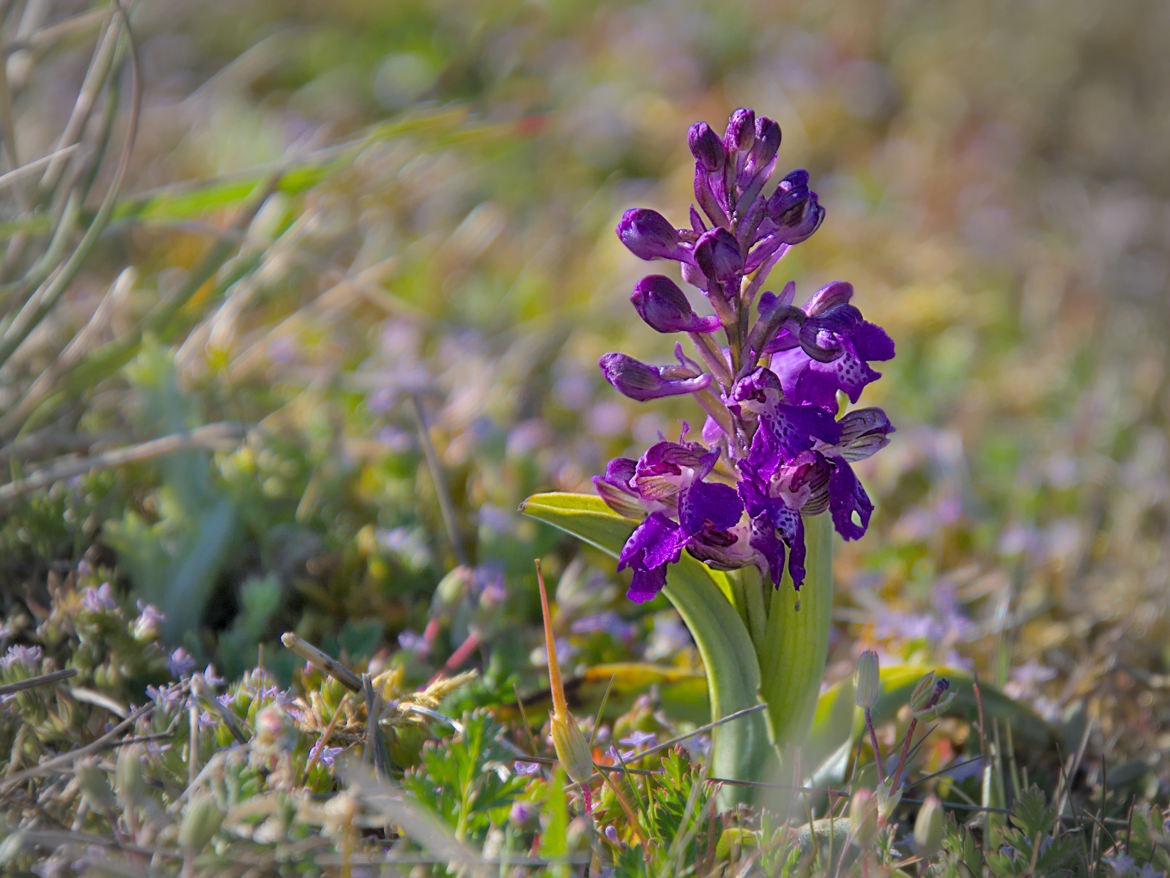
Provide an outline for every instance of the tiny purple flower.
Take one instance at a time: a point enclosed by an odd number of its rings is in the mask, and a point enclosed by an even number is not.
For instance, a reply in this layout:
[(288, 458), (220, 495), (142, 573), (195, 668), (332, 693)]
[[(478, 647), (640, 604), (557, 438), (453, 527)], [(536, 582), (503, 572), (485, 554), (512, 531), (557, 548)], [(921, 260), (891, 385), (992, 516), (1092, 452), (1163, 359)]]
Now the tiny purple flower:
[(539, 774), (541, 769), (541, 763), (533, 761), (523, 760), (514, 760), (513, 765), (515, 773), (520, 776), (533, 776)]
[(532, 820), (537, 813), (536, 807), (531, 803), (520, 801), (516, 801), (512, 806), (509, 813), (509, 823), (516, 825), (522, 825)]
[(151, 685), (146, 686), (146, 695), (158, 708), (166, 710), (176, 710), (180, 708), (185, 700), (183, 694), (181, 684), (173, 683), (158, 687)]
[(657, 736), (655, 733), (638, 730), (634, 730), (630, 734), (618, 739), (618, 743), (633, 748), (637, 751), (642, 750), (645, 745), (652, 745), (656, 742)]
[(203, 677), (205, 682), (210, 686), (214, 688), (222, 685), (226, 682), (225, 678), (218, 674), (214, 666), (208, 663), (203, 672)]
[(308, 761), (312, 762), (315, 760), (327, 766), (333, 766), (336, 758), (345, 748), (339, 747), (329, 747), (325, 745), (324, 739), (320, 739), (313, 744), (308, 755)]
[(167, 663), (168, 669), (172, 677), (180, 677), (192, 671), (196, 665), (195, 661), (183, 647), (178, 647), (168, 656)]
[(9, 670), (19, 665), (34, 670), (40, 663), (43, 653), (42, 647), (36, 645), (28, 646), (18, 644), (10, 646), (6, 653), (0, 659), (0, 670)]
[(117, 606), (112, 594), (111, 584), (107, 581), (102, 583), (97, 587), (86, 587), (82, 593), (82, 604), (85, 609), (94, 613), (99, 613), (114, 610)]
[(420, 656), (424, 656), (429, 653), (431, 646), (430, 642), (425, 635), (417, 633), (408, 629), (404, 629), (398, 636), (398, 642), (401, 649), (417, 652)]

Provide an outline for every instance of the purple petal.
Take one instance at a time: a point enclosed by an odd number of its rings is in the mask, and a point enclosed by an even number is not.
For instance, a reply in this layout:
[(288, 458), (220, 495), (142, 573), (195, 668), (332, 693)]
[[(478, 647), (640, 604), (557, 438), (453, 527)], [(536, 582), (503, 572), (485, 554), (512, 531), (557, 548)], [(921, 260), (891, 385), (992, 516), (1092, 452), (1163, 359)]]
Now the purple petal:
[(625, 211), (616, 229), (618, 237), (633, 254), (644, 260), (664, 258), (687, 260), (689, 256), (685, 248), (681, 245), (678, 231), (657, 211), (642, 208)]
[(866, 322), (852, 335), (852, 341), (858, 356), (862, 359), (868, 361), (887, 361), (893, 359), (895, 355), (895, 349), (894, 342), (881, 327), (872, 323)]
[(631, 301), (639, 315), (650, 327), (661, 333), (685, 332), (712, 332), (720, 328), (721, 324), (716, 316), (701, 318), (694, 312), (685, 294), (670, 278), (660, 275), (650, 275), (639, 281), (631, 297)]
[(849, 464), (839, 458), (834, 461), (835, 465), (834, 470), (829, 479), (829, 492), (830, 510), (836, 529), (845, 540), (857, 539), (864, 535), (874, 506)]
[(645, 514), (641, 496), (631, 483), (636, 471), (636, 461), (628, 458), (615, 458), (607, 464), (606, 473), (602, 476), (594, 476), (593, 481), (598, 494), (609, 507), (619, 514), (630, 518), (641, 517)]
[(726, 530), (738, 522), (743, 510), (743, 505), (735, 489), (728, 485), (717, 483), (707, 483), (697, 479), (680, 497), (679, 516), (683, 533), (689, 536), (697, 535), (708, 521), (715, 530)]
[(600, 358), (599, 365), (606, 380), (622, 393), (630, 398), (641, 401), (672, 395), (691, 393), (703, 390), (710, 386), (712, 379), (710, 375), (705, 373), (696, 375), (676, 366), (654, 367), (621, 353), (607, 353)]

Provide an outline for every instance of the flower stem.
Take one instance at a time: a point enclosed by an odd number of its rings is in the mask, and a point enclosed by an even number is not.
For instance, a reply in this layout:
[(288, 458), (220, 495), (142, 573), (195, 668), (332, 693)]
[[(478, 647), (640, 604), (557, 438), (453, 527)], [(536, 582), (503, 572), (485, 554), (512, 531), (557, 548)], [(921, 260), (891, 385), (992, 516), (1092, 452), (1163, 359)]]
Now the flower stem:
[(819, 692), (827, 656), (830, 617), (833, 598), (832, 561), (832, 526), (828, 516), (818, 516), (805, 519), (808, 574), (799, 592), (794, 590), (788, 577), (770, 595), (766, 639), (759, 653), (761, 676), (761, 695), (765, 703), (772, 736), (781, 754), (803, 745)]

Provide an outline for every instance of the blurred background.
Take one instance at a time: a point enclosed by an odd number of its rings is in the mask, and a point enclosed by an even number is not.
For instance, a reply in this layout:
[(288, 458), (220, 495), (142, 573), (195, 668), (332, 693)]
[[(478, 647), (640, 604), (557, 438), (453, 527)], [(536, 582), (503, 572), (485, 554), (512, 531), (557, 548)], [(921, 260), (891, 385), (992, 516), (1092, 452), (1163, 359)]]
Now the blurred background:
[[(626, 401), (602, 381), (595, 362), (610, 349), (665, 362), (673, 342), (639, 325), (627, 296), (647, 270), (612, 234), (623, 209), (647, 205), (684, 226), (693, 172), (685, 134), (696, 119), (721, 127), (739, 105), (777, 119), (784, 132), (777, 172), (807, 167), (828, 218), (772, 275), (775, 287), (794, 279), (799, 302), (828, 280), (852, 281), (861, 310), (895, 339), (899, 353), (865, 397), (889, 412), (899, 432), (862, 472), (877, 508), (867, 537), (837, 555), (841, 594), (831, 673), (842, 676), (860, 649), (972, 667), (1053, 718), (1093, 717), (1100, 744), (1161, 768), (1168, 735), (1170, 450), (1166, 336), (1170, 329), (1170, 4), (1038, 0), (964, 3), (702, 0), (614, 3), (520, 0), (144, 3), (126, 7), (129, 22), (106, 3), (0, 2), (7, 75), (0, 84), (4, 164), (1, 171), (0, 453), (8, 470), (0, 537), (0, 580), (10, 640), (26, 636), (60, 584), (106, 582), (167, 612), (166, 638), (230, 673), (251, 665), (259, 642), (270, 665), (291, 670), (275, 639), (289, 628), (344, 655), (440, 664), (473, 633), (489, 676), (524, 667), (538, 642), (530, 559), (539, 554), (559, 578), (569, 664), (631, 658), (694, 664), (668, 609), (627, 605), (613, 562), (517, 515), (518, 503), (537, 490), (586, 490), (611, 455), (636, 453), (686, 409)], [(178, 444), (161, 458), (141, 444), (167, 435)]]

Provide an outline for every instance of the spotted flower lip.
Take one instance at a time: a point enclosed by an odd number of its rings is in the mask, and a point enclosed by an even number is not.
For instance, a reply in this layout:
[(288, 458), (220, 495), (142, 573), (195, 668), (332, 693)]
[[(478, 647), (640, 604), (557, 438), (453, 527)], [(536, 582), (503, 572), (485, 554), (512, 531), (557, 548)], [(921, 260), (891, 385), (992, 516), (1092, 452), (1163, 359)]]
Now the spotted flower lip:
[(656, 210), (627, 209), (616, 228), (620, 240), (639, 259), (677, 261), (683, 281), (700, 291), (714, 313), (698, 314), (681, 288), (665, 274), (650, 274), (638, 282), (630, 299), (640, 318), (658, 333), (687, 333), (699, 352), (692, 360), (676, 345), (677, 365), (651, 366), (622, 353), (608, 353), (599, 361), (604, 376), (622, 393), (638, 401), (691, 393), (707, 412), (701, 442), (660, 440), (637, 458), (615, 458), (593, 482), (604, 501), (622, 515), (640, 521), (620, 554), (619, 569), (633, 571), (630, 599), (648, 600), (663, 588), (667, 570), (685, 552), (714, 568), (731, 569), (753, 565), (776, 586), (786, 575), (798, 589), (805, 578), (804, 517), (828, 513), (837, 532), (845, 539), (858, 539), (868, 527), (874, 506), (852, 466), (885, 446), (895, 428), (880, 408), (840, 408), (840, 397), (856, 405), (865, 387), (881, 375), (869, 364), (893, 358), (895, 345), (883, 329), (865, 319), (855, 304), (852, 284), (837, 280), (818, 289), (803, 306), (796, 306), (796, 284), (787, 280), (776, 294), (766, 282), (788, 251), (814, 235), (826, 216), (806, 170), (791, 170), (771, 184), (783, 135), (778, 123), (745, 107), (732, 113), (721, 136), (706, 121), (693, 124), (686, 135), (694, 161), (694, 204), (689, 211), (689, 228), (679, 228)]

